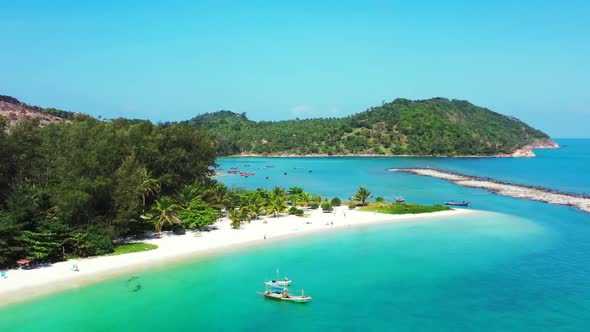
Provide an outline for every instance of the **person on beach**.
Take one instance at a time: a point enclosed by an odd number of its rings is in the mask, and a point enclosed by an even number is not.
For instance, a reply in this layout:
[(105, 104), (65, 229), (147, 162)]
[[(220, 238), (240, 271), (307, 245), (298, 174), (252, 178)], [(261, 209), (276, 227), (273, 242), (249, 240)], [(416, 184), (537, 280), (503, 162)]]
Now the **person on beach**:
[(264, 240), (266, 240), (266, 234), (264, 234)]
[(77, 262), (74, 262), (72, 266), (72, 270), (76, 272), (79, 272), (79, 270)]

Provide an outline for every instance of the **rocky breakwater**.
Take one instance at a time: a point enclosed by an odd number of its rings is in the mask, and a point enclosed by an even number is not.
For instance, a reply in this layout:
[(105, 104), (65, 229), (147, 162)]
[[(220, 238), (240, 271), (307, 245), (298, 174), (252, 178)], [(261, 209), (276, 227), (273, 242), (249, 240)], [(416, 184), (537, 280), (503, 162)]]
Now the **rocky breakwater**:
[(541, 187), (537, 187), (518, 185), (487, 178), (469, 176), (457, 173), (427, 168), (395, 168), (388, 171), (397, 172), (401, 172), (443, 179), (465, 187), (478, 188), (485, 189), (491, 192), (498, 194), (517, 198), (545, 202), (551, 204), (573, 206), (585, 212), (590, 213), (590, 196), (571, 193), (565, 193)]

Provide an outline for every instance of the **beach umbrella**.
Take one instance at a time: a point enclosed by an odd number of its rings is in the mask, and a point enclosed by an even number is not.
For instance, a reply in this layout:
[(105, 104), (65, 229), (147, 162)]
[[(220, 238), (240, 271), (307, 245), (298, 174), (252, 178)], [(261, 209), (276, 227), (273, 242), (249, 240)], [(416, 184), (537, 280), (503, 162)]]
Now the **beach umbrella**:
[(17, 261), (17, 263), (21, 269), (24, 268), (28, 267), (30, 262), (29, 260), (25, 259), (21, 259)]

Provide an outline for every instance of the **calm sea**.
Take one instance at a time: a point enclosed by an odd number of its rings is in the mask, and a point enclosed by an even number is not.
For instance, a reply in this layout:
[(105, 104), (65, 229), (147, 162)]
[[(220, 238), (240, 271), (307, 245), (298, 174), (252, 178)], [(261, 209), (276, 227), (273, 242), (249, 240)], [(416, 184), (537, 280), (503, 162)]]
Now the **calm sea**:
[[(571, 208), (509, 198), (474, 189), (462, 188), (441, 180), (385, 171), (393, 167), (434, 167), (579, 193), (590, 192), (590, 177), (586, 174), (590, 160), (590, 140), (558, 140), (564, 149), (537, 151), (537, 159), (342, 158), (223, 158), (218, 161), (225, 170), (232, 167), (257, 172), (253, 177), (228, 176), (220, 179), (229, 185), (247, 187), (300, 186), (328, 197), (348, 198), (358, 186), (365, 185), (377, 196), (389, 198), (404, 196), (408, 201), (431, 204), (451, 199), (472, 201), (474, 209), (483, 210), (481, 214), (417, 223), (380, 225), (312, 236), (248, 249), (138, 273), (132, 282), (127, 276), (0, 309), (0, 330), (13, 331), (231, 331), (236, 330), (259, 331), (505, 331), (587, 331), (590, 320), (590, 216)], [(276, 267), (295, 281), (292, 290), (304, 289), (315, 298), (307, 305), (273, 302), (256, 295), (264, 279), (274, 278)]]

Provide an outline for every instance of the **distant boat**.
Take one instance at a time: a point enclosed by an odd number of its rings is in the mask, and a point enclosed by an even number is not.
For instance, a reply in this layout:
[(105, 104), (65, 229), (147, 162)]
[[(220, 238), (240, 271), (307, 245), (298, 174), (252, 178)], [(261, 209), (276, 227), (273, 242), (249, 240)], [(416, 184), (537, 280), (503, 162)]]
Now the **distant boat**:
[(395, 201), (399, 203), (404, 202), (405, 202), (405, 198), (403, 197), (396, 197)]
[(265, 285), (270, 286), (287, 286), (291, 284), (293, 282), (287, 278), (284, 278), (284, 280), (272, 280), (265, 282)]
[(454, 206), (470, 206), (471, 204), (472, 203), (464, 201), (462, 202), (457, 202), (449, 201), (444, 203), (445, 205)]

